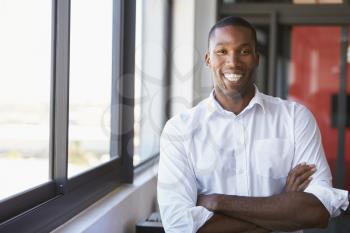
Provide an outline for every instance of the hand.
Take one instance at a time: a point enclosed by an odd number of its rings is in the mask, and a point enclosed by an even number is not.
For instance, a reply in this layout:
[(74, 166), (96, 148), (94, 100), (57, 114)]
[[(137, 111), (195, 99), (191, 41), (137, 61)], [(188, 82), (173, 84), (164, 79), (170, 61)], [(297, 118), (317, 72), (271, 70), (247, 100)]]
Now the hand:
[(211, 194), (207, 195), (199, 194), (197, 198), (197, 206), (202, 206), (211, 211), (215, 211), (217, 208), (218, 204), (218, 200), (219, 194)]
[(283, 192), (304, 191), (307, 186), (308, 186), (312, 179), (311, 175), (315, 174), (316, 169), (315, 165), (308, 165), (305, 163), (301, 163), (294, 168), (289, 172), (285, 186)]

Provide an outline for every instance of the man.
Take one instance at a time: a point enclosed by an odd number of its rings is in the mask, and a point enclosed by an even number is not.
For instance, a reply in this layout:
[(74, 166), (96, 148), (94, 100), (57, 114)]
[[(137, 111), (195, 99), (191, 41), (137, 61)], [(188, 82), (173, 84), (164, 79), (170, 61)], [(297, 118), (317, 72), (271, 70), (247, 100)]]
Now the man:
[(208, 51), (205, 57), (206, 63), (212, 72), (214, 87), (210, 97), (188, 111), (176, 116), (167, 122), (161, 137), (160, 158), (158, 180), (158, 199), (162, 220), (166, 232), (208, 232), (212, 233), (225, 232), (249, 232), (298, 231), (307, 228), (326, 228), (330, 216), (335, 216), (348, 207), (348, 192), (331, 188), (331, 176), (321, 143), (320, 132), (312, 115), (304, 106), (260, 93), (254, 84), (254, 74), (259, 62), (255, 29), (245, 19), (234, 17), (227, 17), (217, 23), (210, 29)]

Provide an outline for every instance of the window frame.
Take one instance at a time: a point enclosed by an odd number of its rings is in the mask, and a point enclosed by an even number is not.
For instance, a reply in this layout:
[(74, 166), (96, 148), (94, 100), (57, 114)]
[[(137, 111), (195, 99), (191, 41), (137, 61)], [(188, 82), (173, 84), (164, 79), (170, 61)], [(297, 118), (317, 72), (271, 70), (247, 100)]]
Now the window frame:
[(112, 113), (112, 127), (119, 127), (119, 132), (127, 132), (119, 135), (111, 135), (110, 151), (118, 151), (118, 157), (85, 172), (68, 179), (67, 175), (68, 157), (68, 125), (69, 103), (69, 61), (70, 17), (70, 0), (52, 0), (52, 60), (50, 118), (50, 140), (49, 151), (51, 181), (0, 201), (0, 232), (48, 232), (54, 229), (123, 183), (131, 183), (134, 177), (133, 164), (133, 140), (134, 110), (134, 79), (129, 77), (134, 73), (135, 29), (135, 0), (113, 0), (113, 55), (112, 62), (113, 66), (112, 73), (112, 104), (117, 103), (120, 108)]

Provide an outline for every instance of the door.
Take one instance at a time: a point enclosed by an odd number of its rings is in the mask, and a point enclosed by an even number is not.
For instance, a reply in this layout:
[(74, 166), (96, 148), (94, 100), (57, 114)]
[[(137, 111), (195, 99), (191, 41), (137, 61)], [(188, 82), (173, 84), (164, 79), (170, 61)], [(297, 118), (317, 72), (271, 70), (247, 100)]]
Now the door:
[[(306, 106), (313, 114), (317, 122), (321, 132), (322, 142), (328, 162), (330, 166), (333, 178), (333, 186), (343, 189), (350, 190), (350, 134), (350, 122), (349, 105), (350, 101), (349, 97), (350, 90), (349, 86), (350, 80), (350, 73), (345, 72), (350, 69), (350, 52), (348, 39), (350, 36), (348, 32), (344, 33), (344, 28), (337, 26), (332, 26), (314, 25), (310, 26), (298, 25), (280, 27), (282, 48), (278, 50), (277, 59), (277, 69), (282, 72), (277, 72), (276, 81), (281, 80), (277, 86), (277, 93), (282, 93), (281, 97), (296, 101)], [(341, 216), (332, 220), (326, 230), (308, 230), (307, 233), (321, 233), (325, 232), (340, 233), (350, 232), (350, 220), (346, 217)], [(345, 114), (342, 121), (338, 116), (343, 112)], [(342, 95), (345, 97), (342, 102), (338, 100)], [(343, 123), (339, 122), (339, 118)]]
[[(303, 104), (309, 108), (315, 117), (321, 132), (323, 145), (333, 176), (333, 185), (350, 190), (350, 178), (349, 174), (350, 166), (350, 160), (349, 156), (345, 156), (342, 162), (336, 157), (340, 156), (339, 140), (344, 140), (346, 147), (345, 151), (349, 151), (350, 141), (350, 137), (339, 138), (338, 113), (340, 109), (339, 102), (341, 70), (341, 55), (342, 37), (341, 27), (331, 26), (292, 26), (290, 29), (290, 57), (288, 61), (287, 83), (288, 99), (294, 100)], [(346, 136), (350, 132), (349, 128), (345, 128)], [(347, 175), (337, 173), (343, 173), (344, 167)], [(346, 63), (349, 68), (349, 58)], [(346, 78), (350, 79), (349, 73)], [(349, 89), (347, 86), (347, 91), (349, 94)]]

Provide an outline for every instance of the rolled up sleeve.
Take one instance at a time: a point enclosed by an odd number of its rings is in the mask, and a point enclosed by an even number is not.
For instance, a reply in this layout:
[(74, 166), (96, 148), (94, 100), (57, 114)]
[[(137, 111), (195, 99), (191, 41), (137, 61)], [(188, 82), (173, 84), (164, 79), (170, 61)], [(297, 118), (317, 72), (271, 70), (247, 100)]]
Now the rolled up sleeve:
[(294, 166), (300, 163), (305, 162), (309, 164), (315, 164), (317, 169), (309, 186), (304, 191), (312, 194), (318, 198), (328, 211), (331, 217), (337, 216), (341, 213), (341, 209), (345, 210), (349, 206), (348, 196), (348, 192), (344, 190), (336, 189), (332, 187), (332, 178), (328, 163), (323, 149), (320, 131), (313, 116), (309, 110), (302, 106), (298, 106), (296, 110), (295, 123), (295, 143)]
[(168, 122), (165, 127), (162, 134), (160, 144), (160, 157), (158, 175), (157, 195), (162, 221), (164, 228), (167, 233), (175, 233), (182, 232), (186, 233), (195, 232), (214, 214), (202, 206), (196, 206), (197, 198), (197, 191), (196, 178), (192, 168), (191, 168), (187, 154), (184, 145), (189, 138), (188, 134), (182, 132), (172, 124)]
[(326, 208), (330, 214), (331, 217), (335, 217), (339, 215), (341, 213), (341, 209), (346, 210), (349, 204), (348, 199), (348, 192), (344, 190), (333, 188), (329, 185), (325, 184), (313, 184), (311, 185), (305, 189), (305, 192), (310, 193), (317, 197), (322, 203)]

